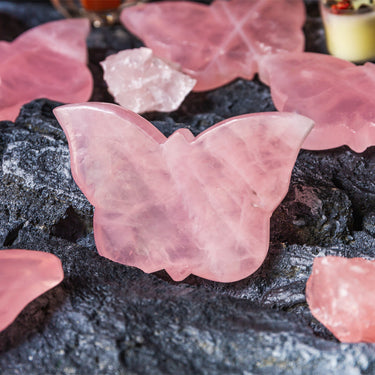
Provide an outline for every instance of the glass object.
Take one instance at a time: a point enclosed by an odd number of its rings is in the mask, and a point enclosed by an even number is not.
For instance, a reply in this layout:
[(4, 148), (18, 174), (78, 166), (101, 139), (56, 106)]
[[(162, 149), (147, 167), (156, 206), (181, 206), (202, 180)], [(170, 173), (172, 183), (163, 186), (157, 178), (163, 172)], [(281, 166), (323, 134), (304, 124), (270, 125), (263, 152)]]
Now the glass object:
[(333, 55), (340, 58), (354, 62), (362, 62), (375, 59), (375, 0), (320, 0), (320, 8), (325, 30), (327, 49)]
[(86, 17), (90, 19), (94, 27), (98, 27), (111, 24), (118, 22), (118, 18), (121, 11), (124, 7), (137, 4), (141, 2), (145, 2), (146, 0), (141, 1), (137, 0), (51, 0), (51, 1), (55, 8), (59, 11), (66, 17)]

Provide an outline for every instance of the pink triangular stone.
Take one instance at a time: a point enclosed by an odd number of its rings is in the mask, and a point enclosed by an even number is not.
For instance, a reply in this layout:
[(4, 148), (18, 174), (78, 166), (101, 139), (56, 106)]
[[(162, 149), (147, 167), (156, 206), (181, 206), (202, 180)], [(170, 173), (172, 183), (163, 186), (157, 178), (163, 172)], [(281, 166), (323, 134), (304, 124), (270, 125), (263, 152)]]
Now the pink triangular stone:
[(187, 95), (195, 85), (196, 81), (190, 77), (180, 72), (160, 59), (154, 56), (152, 50), (147, 48), (138, 48), (125, 50), (106, 58), (101, 64), (104, 71), (104, 78), (108, 85), (108, 90), (114, 97), (117, 103), (135, 112), (140, 113), (151, 111), (171, 112), (177, 109)]
[(342, 257), (329, 256), (316, 258), (314, 262), (312, 273), (306, 285), (306, 298), (313, 315), (335, 335), (341, 342), (375, 342), (375, 261), (366, 260), (361, 258), (355, 258), (349, 259)]
[(51, 254), (37, 251), (13, 249), (14, 250), (0, 250), (0, 332), (10, 325), (26, 305), (34, 299), (60, 283), (64, 276), (60, 260), (55, 256)]
[(304, 45), (304, 38), (302, 29), (305, 19), (303, 0), (216, 0), (209, 6), (195, 2), (181, 1), (176, 2), (166, 1), (125, 8), (121, 15), (121, 20), (128, 29), (143, 40), (147, 47), (151, 48), (157, 56), (180, 65), (182, 71), (198, 80), (194, 90), (199, 91), (209, 90), (225, 84), (238, 77), (252, 79), (258, 68), (261, 57), (267, 54), (283, 51), (303, 51)]
[(237, 281), (253, 273), (263, 262), (269, 246), (269, 220), (272, 213), (286, 194), (292, 169), (303, 140), (312, 127), (311, 120), (295, 114), (265, 113), (244, 115), (223, 121), (195, 137), (186, 129), (179, 130), (167, 138), (146, 120), (132, 112), (114, 105), (102, 103), (88, 103), (63, 106), (55, 109), (55, 114), (66, 134), (70, 145), (72, 174), (80, 188), (95, 207), (94, 230), (97, 248), (100, 254), (121, 263), (138, 267), (149, 273), (165, 268), (174, 280), (182, 280), (191, 273), (208, 279), (225, 282)]
[(89, 21), (85, 19), (71, 19), (47, 23), (29, 30), (10, 43), (4, 41), (0, 41), (0, 120), (15, 120), (22, 105), (32, 100), (43, 97), (67, 103), (86, 101), (90, 98), (93, 86), (92, 76), (86, 65), (87, 57), (86, 38), (90, 29)]
[(261, 80), (270, 85), (273, 100), (276, 107), (279, 111), (297, 112), (314, 120), (315, 124), (314, 128), (303, 144), (303, 148), (315, 150), (327, 149), (347, 145), (357, 152), (363, 152), (366, 148), (375, 144), (375, 99), (371, 94), (375, 89), (375, 64), (367, 63), (362, 66), (356, 66), (349, 62), (327, 55), (312, 53), (296, 53), (294, 54), (281, 54), (264, 58), (262, 67)]

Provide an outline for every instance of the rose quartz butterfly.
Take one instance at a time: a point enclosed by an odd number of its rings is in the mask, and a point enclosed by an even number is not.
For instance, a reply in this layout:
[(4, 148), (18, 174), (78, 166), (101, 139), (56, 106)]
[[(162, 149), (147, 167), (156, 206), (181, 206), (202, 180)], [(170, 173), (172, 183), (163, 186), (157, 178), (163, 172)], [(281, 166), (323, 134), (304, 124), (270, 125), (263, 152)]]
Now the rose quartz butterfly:
[(49, 22), (29, 30), (22, 34), (11, 43), (0, 41), (0, 120), (15, 120), (22, 105), (32, 100), (43, 97), (67, 103), (86, 101), (90, 98), (93, 86), (93, 80), (90, 72), (86, 65), (87, 57), (86, 38), (89, 32), (90, 25), (88, 20), (80, 19)]
[(282, 51), (302, 52), (304, 48), (304, 37), (302, 29), (305, 19), (304, 5), (302, 0), (216, 0), (210, 6), (187, 1), (164, 1), (125, 8), (121, 15), (121, 19), (126, 28), (144, 41), (145, 45), (153, 50), (156, 56), (175, 63), (181, 67), (182, 71), (197, 80), (194, 91), (203, 91), (213, 89), (229, 82), (238, 77), (251, 79), (258, 70), (261, 58), (265, 55)]
[(176, 280), (182, 280), (191, 273), (213, 280), (227, 282), (239, 280), (253, 273), (262, 263), (267, 253), (269, 242), (269, 220), (272, 213), (286, 194), (292, 169), (301, 144), (312, 126), (312, 121), (296, 114), (267, 113), (243, 115), (221, 122), (195, 137), (186, 129), (180, 129), (167, 138), (145, 119), (130, 111), (111, 104), (95, 103), (60, 106), (55, 109), (55, 114), (66, 134), (70, 145), (72, 173), (77, 183), (91, 203), (95, 206), (94, 231), (97, 247), (100, 254), (115, 261), (140, 268), (146, 272), (153, 272), (164, 268)]
[(0, 250), (0, 332), (15, 320), (17, 316), (28, 303), (39, 296), (60, 283), (64, 276), (60, 260), (55, 256), (51, 254), (38, 251), (12, 249), (14, 250)]
[(276, 107), (279, 111), (295, 112), (310, 118), (315, 122), (314, 128), (304, 143), (302, 147), (306, 149), (315, 150), (327, 149), (347, 145), (357, 152), (363, 152), (367, 147), (375, 145), (375, 101), (371, 94), (375, 89), (375, 64), (367, 63), (362, 66), (357, 66), (347, 61), (330, 56), (316, 53), (298, 53), (286, 54), (265, 57), (263, 61), (261, 79), (270, 86), (273, 100)]

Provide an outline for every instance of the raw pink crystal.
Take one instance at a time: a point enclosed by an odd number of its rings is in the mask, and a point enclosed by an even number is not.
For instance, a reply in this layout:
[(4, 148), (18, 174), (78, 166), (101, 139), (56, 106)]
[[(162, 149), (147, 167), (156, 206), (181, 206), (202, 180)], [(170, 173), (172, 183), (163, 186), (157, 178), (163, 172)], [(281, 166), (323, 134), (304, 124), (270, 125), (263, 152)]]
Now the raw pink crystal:
[(180, 72), (160, 59), (154, 56), (152, 50), (147, 48), (132, 49), (125, 50), (109, 57), (101, 63), (104, 71), (104, 78), (108, 85), (109, 92), (113, 95), (117, 103), (135, 112), (140, 113), (151, 111), (160, 111), (168, 112), (176, 110), (194, 86), (196, 81), (190, 77)]
[(90, 98), (93, 86), (92, 76), (86, 65), (87, 56), (86, 39), (90, 29), (89, 21), (84, 19), (71, 19), (47, 23), (29, 30), (10, 43), (4, 41), (0, 41), (0, 120), (15, 120), (22, 105), (29, 101), (43, 97), (67, 103), (85, 101)]
[(312, 273), (306, 285), (306, 298), (313, 315), (335, 335), (341, 342), (375, 342), (375, 261), (371, 261), (360, 258), (355, 258), (349, 259), (341, 257), (330, 256), (315, 258)]
[(347, 145), (357, 152), (363, 152), (366, 148), (375, 144), (375, 100), (371, 94), (375, 89), (375, 64), (367, 63), (362, 66), (356, 66), (351, 63), (331, 56), (314, 53), (294, 53), (265, 57), (262, 65), (261, 80), (270, 85), (273, 100), (276, 107), (279, 111), (297, 112), (314, 120), (315, 124), (314, 128), (303, 144), (303, 148), (315, 150), (327, 149)]
[(225, 84), (238, 77), (251, 79), (258, 70), (258, 64), (263, 55), (283, 51), (303, 51), (304, 45), (304, 37), (302, 31), (302, 26), (305, 20), (305, 12), (302, 0), (216, 0), (209, 6), (192, 2), (184, 1), (175, 2), (167, 1), (145, 4), (124, 9), (121, 15), (121, 19), (127, 29), (142, 39), (146, 45), (152, 49), (157, 56), (180, 65), (182, 70), (197, 80), (194, 90), (199, 91), (209, 90)]
[(13, 249), (15, 250), (0, 250), (0, 331), (4, 330), (7, 326), (11, 324), (24, 307), (31, 301), (55, 286), (61, 282), (64, 276), (60, 260), (52, 254), (36, 251)]
[(210, 128), (195, 138), (188, 129), (180, 129), (167, 138), (146, 120), (134, 113), (118, 106), (102, 103), (86, 103), (55, 108), (55, 114), (66, 134), (70, 145), (72, 173), (77, 183), (89, 200), (95, 206), (94, 229), (97, 248), (100, 254), (117, 262), (138, 267), (147, 272), (165, 269), (174, 280), (182, 280), (191, 273), (209, 279), (225, 282), (237, 281), (253, 273), (262, 263), (267, 253), (269, 242), (269, 220), (272, 213), (286, 194), (291, 173), (300, 145), (312, 126), (311, 120), (295, 114), (274, 113), (249, 114), (229, 119)]

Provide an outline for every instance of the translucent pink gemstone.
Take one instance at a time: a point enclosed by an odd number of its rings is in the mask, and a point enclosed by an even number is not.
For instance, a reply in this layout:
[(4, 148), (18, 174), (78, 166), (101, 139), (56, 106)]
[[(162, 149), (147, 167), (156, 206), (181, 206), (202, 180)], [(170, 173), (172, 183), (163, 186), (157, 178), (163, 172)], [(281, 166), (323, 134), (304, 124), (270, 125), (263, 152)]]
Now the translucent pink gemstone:
[(52, 254), (36, 251), (14, 249), (12, 250), (0, 250), (0, 332), (11, 324), (17, 316), (27, 304), (36, 298), (61, 282), (64, 276), (60, 260)]
[(326, 55), (314, 53), (295, 53), (293, 54), (281, 54), (264, 58), (262, 66), (261, 79), (270, 86), (273, 100), (276, 107), (279, 111), (291, 111), (304, 115), (314, 120), (315, 124), (314, 128), (303, 144), (303, 148), (315, 150), (327, 149), (347, 145), (357, 152), (363, 152), (366, 148), (375, 144), (375, 99), (371, 94), (375, 89), (375, 64), (367, 63), (362, 66), (356, 66), (350, 62)]
[(371, 261), (360, 258), (355, 258), (349, 259), (342, 257), (328, 256), (330, 257), (320, 257), (315, 259), (312, 273), (306, 285), (306, 298), (313, 315), (335, 335), (341, 342), (375, 342), (375, 261)]
[(152, 49), (157, 56), (181, 65), (181, 70), (198, 80), (194, 90), (199, 91), (209, 90), (225, 84), (238, 77), (251, 79), (258, 70), (261, 57), (267, 54), (283, 51), (303, 51), (304, 45), (304, 38), (302, 29), (305, 19), (303, 0), (216, 0), (209, 6), (195, 2), (181, 1), (176, 2), (168, 1), (147, 4), (126, 8), (121, 15), (121, 20), (130, 31), (142, 39), (147, 46)]
[(100, 254), (117, 262), (138, 267), (147, 272), (165, 269), (174, 280), (182, 280), (191, 273), (213, 280), (227, 282), (239, 280), (253, 273), (263, 262), (269, 246), (269, 220), (272, 213), (286, 194), (292, 169), (303, 140), (312, 127), (312, 121), (299, 115), (274, 112), (244, 115), (223, 121), (195, 137), (186, 129), (179, 130), (167, 138), (150, 123), (136, 114), (121, 107), (103, 103), (86, 103), (55, 108), (55, 114), (66, 134), (70, 145), (72, 173), (77, 183), (91, 203), (95, 206), (94, 229), (97, 248)]
[(104, 78), (108, 85), (109, 92), (113, 95), (117, 103), (135, 112), (140, 113), (151, 111), (157, 111), (168, 112), (176, 110), (194, 86), (196, 81), (190, 77), (180, 72), (160, 59), (154, 56), (152, 50), (147, 48), (136, 48), (122, 51), (109, 57), (101, 63), (104, 71)]
[(84, 19), (71, 19), (47, 23), (29, 30), (10, 43), (4, 41), (0, 41), (0, 120), (15, 120), (22, 105), (29, 101), (43, 97), (67, 103), (86, 101), (90, 98), (93, 86), (92, 76), (86, 65), (87, 57), (86, 38), (90, 29), (89, 21)]

